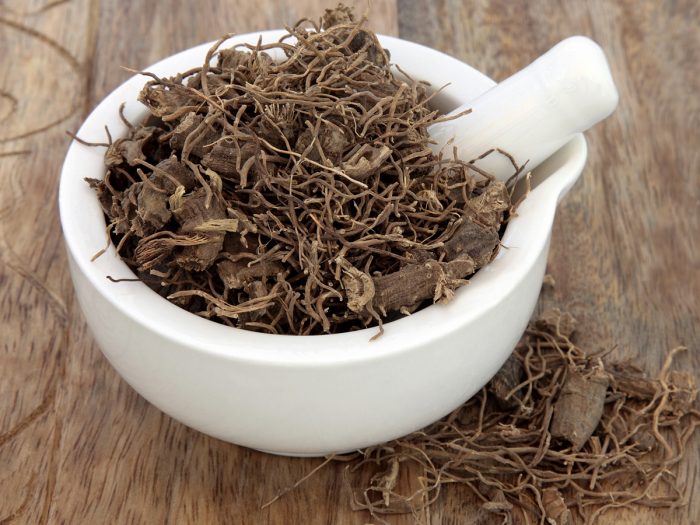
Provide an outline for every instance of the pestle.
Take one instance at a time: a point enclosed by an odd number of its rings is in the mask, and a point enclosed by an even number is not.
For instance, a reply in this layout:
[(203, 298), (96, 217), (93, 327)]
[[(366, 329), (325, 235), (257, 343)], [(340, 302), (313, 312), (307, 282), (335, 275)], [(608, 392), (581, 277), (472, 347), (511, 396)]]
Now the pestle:
[[(454, 115), (471, 108), (471, 113), (447, 122), (435, 124), (428, 129), (435, 143), (431, 146), (436, 153), (442, 151), (445, 157), (452, 158), (453, 147), (457, 147), (457, 158), (472, 161), (490, 149), (498, 148), (512, 155), (519, 166), (527, 162), (525, 172), (533, 169), (579, 133), (588, 129), (612, 113), (618, 103), (618, 94), (604, 53), (600, 46), (587, 37), (575, 36), (563, 40), (526, 67), (471, 101), (452, 111), (449, 115)], [(503, 155), (494, 152), (486, 157), (475, 161), (475, 165), (503, 180), (508, 178), (515, 172), (511, 162)]]

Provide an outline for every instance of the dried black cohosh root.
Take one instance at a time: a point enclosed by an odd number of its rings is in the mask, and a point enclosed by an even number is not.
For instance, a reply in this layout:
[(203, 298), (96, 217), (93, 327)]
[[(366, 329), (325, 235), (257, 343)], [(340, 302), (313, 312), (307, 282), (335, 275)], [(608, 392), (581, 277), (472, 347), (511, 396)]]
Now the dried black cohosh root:
[(240, 45), (220, 50), (224, 39), (211, 49), (204, 65), (171, 78), (151, 77), (139, 96), (151, 113), (146, 121), (129, 127), (128, 135), (110, 143), (106, 155), (107, 172), (103, 181), (91, 180), (107, 216), (119, 253), (149, 286), (187, 310), (228, 325), (271, 333), (300, 334), (336, 333), (378, 324), (388, 315), (407, 314), (430, 303), (448, 301), (469, 276), (496, 256), (500, 231), (512, 204), (506, 186), (466, 162), (437, 158), (429, 148), (428, 126), (442, 119), (429, 105), (431, 97), (427, 84), (392, 72), (388, 53), (346, 6), (327, 11), (318, 25), (306, 20), (288, 29), (289, 34), (273, 45)]
[[(598, 516), (611, 509), (638, 506), (675, 508), (687, 505), (690, 487), (682, 487), (676, 476), (688, 442), (700, 424), (695, 382), (690, 374), (670, 370), (674, 357), (683, 347), (671, 351), (658, 377), (652, 379), (630, 363), (607, 363), (602, 353), (587, 354), (570, 340), (575, 324), (571, 316), (552, 309), (531, 324), (514, 353), (494, 379), (480, 393), (442, 420), (409, 436), (350, 455), (328, 458), (347, 462), (346, 479), (352, 488), (353, 509), (369, 511), (376, 522), (383, 523), (382, 514), (412, 513), (419, 523), (427, 522), (424, 514), (444, 486), (457, 483), (470, 488), (482, 503), (478, 522), (490, 522), (488, 515), (501, 515), (494, 523), (544, 523), (558, 525), (595, 522)], [(414, 492), (398, 493), (398, 475), (413, 480)]]

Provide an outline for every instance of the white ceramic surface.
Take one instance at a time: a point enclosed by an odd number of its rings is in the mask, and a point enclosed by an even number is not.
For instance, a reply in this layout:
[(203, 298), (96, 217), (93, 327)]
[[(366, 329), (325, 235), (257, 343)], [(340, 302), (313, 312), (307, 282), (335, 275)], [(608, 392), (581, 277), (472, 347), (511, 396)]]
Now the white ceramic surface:
[[(112, 247), (93, 263), (89, 259), (105, 243), (104, 220), (96, 197), (82, 178), (104, 176), (103, 149), (71, 144), (61, 175), (59, 202), (61, 219), (76, 295), (98, 345), (119, 374), (146, 399), (179, 421), (217, 438), (281, 455), (318, 455), (354, 449), (396, 438), (437, 420), (477, 392), (506, 360), (524, 330), (536, 302), (544, 273), (551, 229), (557, 203), (579, 177), (586, 159), (586, 140), (579, 134), (539, 168), (540, 175), (550, 174), (528, 197), (506, 229), (499, 257), (475, 275), (469, 285), (459, 290), (451, 304), (432, 306), (403, 319), (387, 324), (382, 338), (369, 342), (376, 329), (341, 334), (301, 337), (262, 334), (231, 328), (197, 317), (166, 301), (141, 282), (112, 283), (105, 278), (134, 276)], [(381, 43), (391, 51), (392, 59), (417, 79), (427, 79), (438, 86), (451, 82), (438, 102), (443, 110), (450, 110), (488, 90), (495, 84), (481, 73), (451, 57), (419, 45), (384, 36)], [(116, 109), (125, 100), (127, 116), (135, 121), (146, 113), (135, 97), (146, 79), (138, 76), (121, 85), (94, 110), (77, 134), (87, 141), (103, 141), (105, 124), (115, 137), (126, 132)], [(181, 52), (147, 69), (159, 75), (173, 74), (201, 64), (209, 44)], [(263, 43), (278, 39), (281, 31), (262, 32)], [(230, 41), (256, 42), (259, 33), (239, 36)]]
[[(587, 37), (575, 36), (563, 40), (526, 67), (450, 113), (457, 114), (467, 109), (472, 110), (468, 116), (433, 125), (428, 129), (436, 143), (433, 147), (436, 153), (442, 150), (450, 158), (456, 146), (460, 158), (467, 160), (475, 159), (488, 149), (499, 148), (513, 156), (518, 165), (528, 164), (526, 170), (532, 170), (576, 135), (588, 129), (611, 114), (617, 105), (619, 96), (604, 52), (599, 45)], [(476, 165), (504, 181), (513, 174), (512, 164), (505, 156), (494, 154), (477, 161)]]

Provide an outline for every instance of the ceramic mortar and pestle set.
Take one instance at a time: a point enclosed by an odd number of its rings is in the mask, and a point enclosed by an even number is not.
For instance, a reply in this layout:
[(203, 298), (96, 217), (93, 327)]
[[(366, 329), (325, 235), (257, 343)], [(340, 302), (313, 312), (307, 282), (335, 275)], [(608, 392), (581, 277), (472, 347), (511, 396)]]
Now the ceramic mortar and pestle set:
[[(557, 204), (581, 175), (588, 153), (582, 132), (612, 113), (619, 98), (601, 47), (583, 36), (564, 40), (520, 72), (498, 84), (470, 66), (436, 50), (396, 38), (380, 36), (381, 44), (391, 51), (392, 60), (412, 77), (443, 88), (435, 99), (435, 107), (447, 113), (472, 108), (469, 115), (431, 127), (436, 151), (451, 155), (456, 145), (459, 157), (468, 161), (495, 147), (508, 152), (532, 174), (533, 187), (507, 225), (501, 241), (504, 247), (490, 264), (479, 270), (448, 304), (433, 305), (384, 326), (384, 335), (370, 342), (377, 328), (337, 334), (310, 336), (271, 335), (227, 327), (189, 313), (161, 297), (142, 282), (111, 283), (105, 276), (134, 277), (113, 246), (93, 262), (91, 258), (105, 243), (105, 221), (98, 199), (83, 178), (101, 178), (105, 171), (103, 150), (72, 142), (61, 173), (59, 201), (61, 219), (76, 296), (97, 343), (117, 372), (148, 401), (180, 422), (219, 439), (277, 454), (309, 457), (348, 451), (394, 439), (430, 424), (459, 406), (487, 383), (508, 358), (525, 329), (535, 307), (544, 276), (551, 231)], [(115, 138), (128, 132), (117, 111), (123, 102), (127, 119), (139, 122), (148, 112), (136, 99), (145, 80), (134, 76), (106, 97), (90, 115), (77, 133), (83, 140), (101, 142), (106, 124)], [(204, 44), (174, 55), (146, 69), (159, 76), (168, 76), (201, 65), (212, 44)], [(503, 180), (513, 173), (513, 167), (503, 156), (491, 155), (475, 163)], [(285, 32), (280, 30), (234, 36), (229, 43), (275, 43)]]

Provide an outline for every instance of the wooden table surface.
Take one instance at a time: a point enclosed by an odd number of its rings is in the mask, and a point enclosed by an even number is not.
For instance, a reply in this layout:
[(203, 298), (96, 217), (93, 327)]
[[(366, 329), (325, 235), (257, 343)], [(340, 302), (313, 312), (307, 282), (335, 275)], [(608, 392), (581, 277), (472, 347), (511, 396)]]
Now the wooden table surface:
[[(342, 465), (331, 465), (268, 509), (260, 510), (261, 504), (319, 464), (320, 460), (274, 457), (215, 440), (177, 423), (141, 399), (111, 368), (94, 343), (73, 296), (58, 220), (57, 191), (60, 167), (69, 142), (65, 130), (75, 130), (98, 101), (130, 75), (118, 66), (142, 68), (165, 56), (223, 34), (275, 28), (304, 16), (317, 17), (328, 4), (319, 0), (274, 0), (238, 1), (0, 0), (0, 511), (0, 523), (316, 523), (363, 524), (369, 516), (351, 511), (342, 480)], [(587, 134), (590, 156), (582, 179), (558, 209), (548, 268), (558, 284), (540, 303), (570, 310), (581, 322), (579, 342), (591, 348), (617, 346), (614, 356), (632, 357), (652, 373), (658, 370), (667, 349), (682, 343), (690, 348), (678, 363), (700, 381), (699, 324), (700, 182), (700, 4), (696, 1), (549, 1), (375, 0), (371, 8), (371, 26), (377, 31), (424, 43), (460, 58), (497, 79), (504, 79), (567, 35), (588, 34), (605, 48), (622, 98), (616, 114)], [(700, 439), (695, 439), (679, 477), (695, 494), (687, 508), (673, 512), (649, 510), (605, 515), (602, 523), (700, 523)], [(430, 523), (475, 523), (475, 504), (461, 488), (449, 487), (431, 510)], [(411, 523), (408, 517), (391, 517), (389, 523)]]

